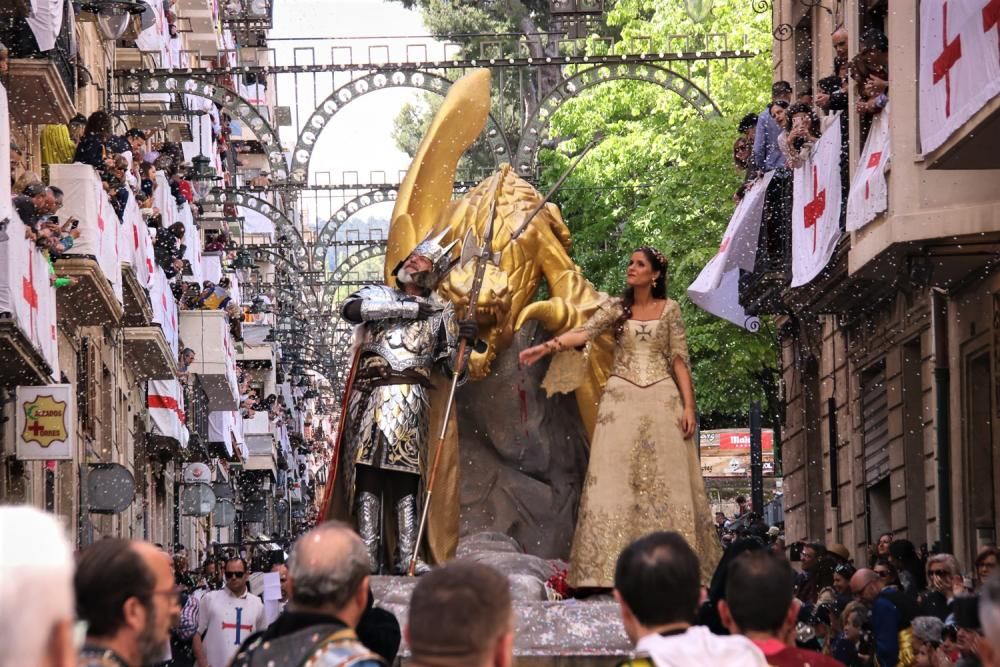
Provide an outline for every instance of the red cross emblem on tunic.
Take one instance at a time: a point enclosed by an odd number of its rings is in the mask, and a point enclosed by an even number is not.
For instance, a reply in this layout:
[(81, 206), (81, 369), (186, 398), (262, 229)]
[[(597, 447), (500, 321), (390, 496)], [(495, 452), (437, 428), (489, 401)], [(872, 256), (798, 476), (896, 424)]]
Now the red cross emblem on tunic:
[[(881, 161), (882, 151), (878, 151), (870, 155), (866, 168), (867, 170), (872, 170), (878, 167)], [(868, 178), (866, 176), (865, 189), (865, 196), (866, 201), (869, 197), (869, 191), (870, 173)]]
[(946, 1), (943, 5), (942, 51), (932, 64), (933, 81), (935, 85), (943, 78), (945, 82), (946, 99), (945, 104), (945, 113), (946, 117), (950, 116), (951, 110), (950, 106), (951, 96), (950, 71), (958, 60), (962, 57), (961, 36), (957, 35), (950, 43), (948, 39), (948, 4)]
[(815, 252), (817, 240), (817, 223), (825, 211), (826, 199), (826, 190), (818, 191), (818, 180), (817, 167), (814, 165), (812, 169), (813, 183), (813, 199), (806, 204), (803, 210), (804, 228), (807, 230), (811, 228), (813, 232), (812, 245), (812, 252)]
[(982, 8), (983, 24), (983, 28), (984, 32), (988, 32), (995, 28), (998, 28), (998, 47), (1000, 47), (1000, 0), (991, 0)]

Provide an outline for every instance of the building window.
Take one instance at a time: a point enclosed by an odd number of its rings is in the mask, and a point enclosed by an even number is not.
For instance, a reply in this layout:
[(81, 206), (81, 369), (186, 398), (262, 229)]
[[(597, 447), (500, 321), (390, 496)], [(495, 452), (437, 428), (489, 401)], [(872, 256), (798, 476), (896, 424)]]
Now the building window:
[(968, 457), (968, 492), (964, 496), (969, 504), (968, 511), (970, 528), (975, 531), (973, 548), (978, 549), (981, 545), (994, 543), (996, 532), (996, 510), (994, 468), (995, 462), (992, 423), (992, 393), (983, 389), (992, 385), (990, 350), (980, 350), (966, 357), (965, 371), (964, 430), (965, 449)]
[(862, 449), (863, 455), (866, 506), (868, 519), (868, 541), (873, 542), (880, 534), (891, 531), (891, 493), (889, 475), (889, 453), (888, 398), (886, 388), (885, 360), (883, 359), (864, 371), (861, 376)]

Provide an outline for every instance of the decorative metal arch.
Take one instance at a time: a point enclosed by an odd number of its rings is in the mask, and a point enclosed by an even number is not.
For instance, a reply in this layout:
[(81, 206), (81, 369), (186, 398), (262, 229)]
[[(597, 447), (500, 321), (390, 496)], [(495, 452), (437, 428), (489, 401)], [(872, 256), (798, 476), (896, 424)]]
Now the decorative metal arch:
[(398, 185), (396, 187), (374, 190), (362, 194), (347, 202), (331, 216), (318, 233), (314, 250), (314, 258), (321, 264), (326, 261), (328, 250), (337, 244), (338, 240), (336, 236), (344, 224), (346, 224), (352, 216), (364, 209), (381, 203), (395, 201), (398, 193)]
[(323, 292), (321, 303), (334, 307), (332, 301), (333, 295), (332, 291), (339, 287), (338, 282), (344, 280), (346, 274), (365, 261), (379, 257), (386, 257), (386, 245), (380, 244), (376, 245), (362, 246), (361, 249), (345, 258), (327, 278), (328, 283)]
[(515, 168), (521, 177), (528, 177), (533, 174), (539, 148), (546, 134), (553, 115), (567, 100), (590, 88), (615, 80), (632, 80), (649, 82), (676, 93), (704, 118), (720, 114), (719, 109), (708, 95), (689, 79), (671, 70), (649, 63), (623, 63), (618, 65), (601, 65), (577, 72), (563, 81), (543, 99), (525, 127), (516, 153)]
[[(430, 72), (407, 69), (398, 69), (394, 71), (381, 71), (369, 73), (334, 90), (316, 109), (303, 125), (292, 154), (291, 182), (304, 185), (308, 178), (308, 169), (313, 150), (322, 131), (336, 114), (350, 103), (365, 95), (381, 90), (396, 88), (414, 88), (445, 96), (452, 83), (450, 79)], [(490, 113), (487, 122), (486, 138), (498, 166), (510, 153), (510, 147), (500, 126)]]
[(152, 71), (138, 71), (128, 75), (125, 79), (123, 91), (127, 93), (141, 93), (160, 94), (165, 93), (186, 94), (209, 99), (218, 104), (232, 117), (245, 122), (263, 146), (269, 163), (273, 180), (278, 181), (287, 181), (288, 177), (287, 165), (279, 143), (278, 134), (250, 103), (235, 92), (216, 83), (181, 73), (156, 73)]
[(204, 203), (220, 205), (231, 204), (248, 208), (267, 217), (275, 226), (277, 232), (292, 232), (293, 245), (300, 245), (300, 235), (294, 225), (281, 208), (262, 198), (248, 192), (232, 189), (212, 189), (204, 199)]

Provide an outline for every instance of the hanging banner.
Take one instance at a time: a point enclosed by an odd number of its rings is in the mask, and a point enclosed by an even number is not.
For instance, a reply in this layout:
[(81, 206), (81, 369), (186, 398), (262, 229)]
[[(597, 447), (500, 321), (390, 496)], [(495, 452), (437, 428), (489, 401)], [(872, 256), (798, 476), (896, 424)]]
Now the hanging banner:
[(920, 0), (919, 111), (921, 149), (926, 155), (940, 146), (961, 126), (1000, 92), (1000, 4), (995, 0)]
[(748, 316), (739, 302), (738, 284), (740, 271), (752, 272), (754, 268), (766, 192), (774, 174), (773, 170), (767, 172), (748, 189), (732, 215), (716, 255), (708, 262), (696, 279), (688, 288), (687, 293), (693, 303), (708, 312), (753, 332), (759, 331), (760, 323), (758, 318)]
[(16, 417), (15, 421), (16, 457), (20, 460), (72, 460), (75, 449), (75, 431), (74, 410), (75, 398), (72, 385), (65, 384), (38, 386), (17, 386), (16, 391)]
[(812, 153), (802, 166), (794, 170), (792, 225), (792, 276), (791, 287), (799, 287), (812, 281), (829, 263), (841, 234), (839, 223), (841, 211), (841, 174), (840, 170), (841, 128), (838, 112), (827, 129), (816, 143)]
[(872, 221), (888, 208), (888, 193), (886, 173), (890, 158), (889, 114), (891, 105), (887, 105), (874, 119), (849, 191), (846, 216), (846, 229), (850, 232), (856, 231)]
[(187, 447), (189, 436), (184, 409), (184, 399), (183, 388), (180, 382), (175, 380), (148, 380), (147, 404), (150, 427), (149, 432), (174, 439), (181, 448)]

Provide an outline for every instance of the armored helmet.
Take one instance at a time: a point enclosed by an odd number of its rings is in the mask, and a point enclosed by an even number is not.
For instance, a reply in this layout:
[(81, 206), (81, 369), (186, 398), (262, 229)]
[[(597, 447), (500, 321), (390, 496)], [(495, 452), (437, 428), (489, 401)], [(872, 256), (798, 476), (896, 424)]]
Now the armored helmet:
[[(428, 259), (433, 267), (429, 273), (433, 274), (431, 280), (435, 285), (443, 279), (458, 262), (452, 258), (451, 251), (457, 245), (457, 240), (442, 246), (442, 242), (448, 231), (446, 229), (436, 234), (432, 231), (412, 250), (409, 256), (418, 255)], [(393, 276), (397, 275), (405, 262), (405, 259), (393, 270)]]

